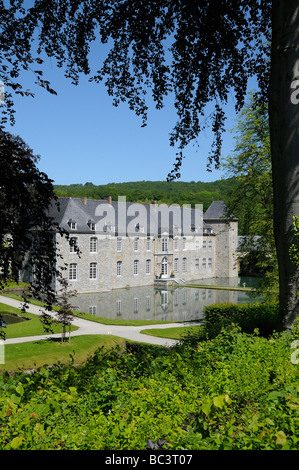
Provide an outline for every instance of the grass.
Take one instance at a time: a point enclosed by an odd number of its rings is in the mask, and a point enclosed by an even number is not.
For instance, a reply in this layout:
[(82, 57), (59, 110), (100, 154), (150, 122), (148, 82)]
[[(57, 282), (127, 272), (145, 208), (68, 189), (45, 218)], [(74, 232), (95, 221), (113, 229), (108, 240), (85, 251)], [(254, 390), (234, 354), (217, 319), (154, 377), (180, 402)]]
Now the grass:
[(171, 339), (178, 340), (185, 336), (189, 333), (195, 334), (200, 331), (203, 327), (201, 326), (192, 326), (184, 327), (167, 328), (163, 329), (150, 329), (142, 330), (141, 333), (143, 334), (160, 337)]
[[(35, 341), (5, 345), (5, 364), (0, 364), (0, 371), (13, 371), (31, 369), (35, 369), (45, 364), (51, 365), (58, 362), (63, 363), (67, 363), (70, 359), (70, 355), (74, 357), (75, 363), (82, 363), (100, 347), (111, 348), (117, 344), (122, 345), (127, 340), (109, 335), (83, 335), (85, 336), (72, 337), (70, 342), (61, 343), (60, 338)], [(6, 339), (30, 336), (36, 336), (45, 334), (39, 316), (27, 312), (23, 313), (18, 309), (5, 304), (0, 303), (0, 314), (7, 313), (20, 315), (28, 320), (9, 325), (5, 329)], [(143, 326), (155, 324), (166, 324), (162, 321), (138, 320), (115, 320), (102, 317), (96, 317), (90, 314), (82, 312), (74, 311), (74, 314), (87, 320), (104, 324), (131, 326)], [(169, 338), (177, 339), (187, 334), (189, 328), (185, 327), (181, 327), (159, 330), (143, 330), (144, 334)], [(2, 294), (17, 300), (22, 301), (19, 291), (8, 290)], [(53, 326), (53, 333), (61, 333), (61, 324)], [(35, 305), (43, 305), (38, 301), (32, 300), (31, 303)], [(72, 325), (72, 331), (78, 328)], [(11, 285), (10, 288), (14, 289), (16, 285)], [(53, 310), (58, 310), (54, 305)], [(194, 326), (190, 329), (198, 328)]]
[[(23, 314), (19, 309), (0, 303), (0, 314), (8, 313), (22, 316), (28, 320), (21, 322), (12, 324), (6, 326), (5, 330), (6, 338), (16, 338), (21, 337), (42, 335), (45, 334), (43, 327), (40, 320), (38, 316), (27, 312)], [(53, 333), (61, 333), (61, 324), (53, 325)], [(72, 330), (79, 329), (72, 325)]]
[[(5, 344), (5, 363), (0, 365), (0, 372), (36, 369), (46, 364), (51, 365), (55, 363), (67, 363), (72, 355), (76, 364), (82, 363), (100, 347), (111, 348), (117, 345), (121, 345), (125, 344), (126, 340), (112, 335), (83, 335), (76, 337), (72, 337), (70, 343), (68, 340), (62, 344), (60, 338), (31, 341), (14, 344)], [(0, 303), (0, 315), (6, 313), (22, 316), (26, 321), (7, 325), (5, 329), (6, 339), (30, 336), (36, 336), (45, 334), (39, 316), (27, 312), (23, 313), (18, 309), (8, 305)], [(153, 322), (147, 321), (141, 321), (111, 320), (103, 319), (105, 324), (142, 325), (153, 324)], [(102, 322), (100, 317), (95, 317), (89, 314), (82, 313), (80, 316), (88, 320)], [(61, 324), (53, 326), (53, 333), (61, 333)], [(18, 296), (12, 294), (9, 296), (21, 300)], [(72, 331), (78, 328), (72, 325)], [(39, 302), (31, 302), (39, 305)]]
[(111, 335), (106, 336), (102, 335), (85, 335), (71, 338), (70, 342), (61, 343), (60, 338), (5, 345), (5, 364), (0, 364), (0, 372), (9, 371), (7, 372), (28, 370), (38, 368), (44, 365), (50, 365), (59, 363), (66, 364), (70, 361), (72, 355), (75, 364), (79, 364), (85, 362), (89, 356), (93, 354), (98, 348), (103, 347), (109, 349), (118, 345), (124, 345), (125, 340)]

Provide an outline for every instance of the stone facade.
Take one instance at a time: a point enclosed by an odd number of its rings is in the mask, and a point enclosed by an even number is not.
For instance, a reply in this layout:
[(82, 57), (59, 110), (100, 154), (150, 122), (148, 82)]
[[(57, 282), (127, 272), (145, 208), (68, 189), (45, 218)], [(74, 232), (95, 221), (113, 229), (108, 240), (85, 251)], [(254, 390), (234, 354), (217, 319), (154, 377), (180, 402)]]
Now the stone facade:
[[(156, 279), (173, 279), (179, 282), (218, 277), (236, 277), (238, 273), (236, 261), (238, 229), (238, 221), (232, 218), (228, 224), (223, 218), (224, 204), (218, 201), (212, 204), (206, 213), (197, 218), (196, 209), (190, 215), (196, 223), (188, 223), (189, 230), (177, 223), (167, 227), (159, 225), (156, 232), (148, 228), (151, 205), (132, 205), (126, 203), (126, 214), (131, 214), (127, 220), (127, 225), (131, 229), (126, 231), (120, 229), (117, 203), (73, 198), (60, 198), (60, 212), (53, 211), (54, 218), (59, 222), (60, 226), (68, 231), (72, 244), (56, 233), (56, 237), (61, 257), (61, 267), (66, 267), (65, 274), (69, 281), (70, 289), (74, 289), (79, 293), (105, 292), (114, 289), (153, 285)], [(74, 248), (73, 243), (80, 249), (79, 257)], [(143, 218), (136, 216), (137, 212), (142, 213), (144, 211)]]

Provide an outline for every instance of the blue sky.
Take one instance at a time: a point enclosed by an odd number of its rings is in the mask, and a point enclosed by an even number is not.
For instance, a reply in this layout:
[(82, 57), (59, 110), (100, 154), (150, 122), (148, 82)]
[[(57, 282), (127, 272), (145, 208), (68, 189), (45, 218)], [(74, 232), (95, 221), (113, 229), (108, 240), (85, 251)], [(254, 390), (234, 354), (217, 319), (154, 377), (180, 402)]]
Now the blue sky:
[[(112, 104), (112, 99), (108, 95), (103, 84), (91, 84), (84, 76), (78, 86), (74, 86), (48, 58), (44, 67), (45, 73), (44, 78), (50, 81), (52, 87), (58, 92), (57, 96), (50, 94), (43, 89), (33, 85), (34, 77), (27, 74), (22, 79), (23, 86), (36, 93), (35, 98), (27, 97), (19, 97), (15, 99), (16, 123), (13, 127), (7, 126), (7, 130), (22, 137), (35, 153), (40, 155), (39, 169), (44, 172), (57, 184), (66, 184), (91, 182), (97, 185), (118, 182), (149, 180), (165, 180), (168, 173), (172, 170), (177, 151), (169, 146), (169, 135), (176, 121), (175, 111), (170, 102), (166, 102), (165, 108), (159, 112), (153, 109), (149, 111), (147, 127), (141, 128), (141, 121), (128, 107), (126, 102), (116, 109)], [(189, 148), (184, 159), (180, 180), (185, 181), (215, 181), (225, 174), (221, 171), (208, 172), (206, 168), (212, 137), (207, 131), (199, 138), (200, 148)], [(223, 156), (231, 153), (233, 146), (233, 135), (228, 130), (224, 135)], [(227, 130), (231, 129), (235, 122), (232, 98), (229, 108), (229, 118), (227, 122)]]

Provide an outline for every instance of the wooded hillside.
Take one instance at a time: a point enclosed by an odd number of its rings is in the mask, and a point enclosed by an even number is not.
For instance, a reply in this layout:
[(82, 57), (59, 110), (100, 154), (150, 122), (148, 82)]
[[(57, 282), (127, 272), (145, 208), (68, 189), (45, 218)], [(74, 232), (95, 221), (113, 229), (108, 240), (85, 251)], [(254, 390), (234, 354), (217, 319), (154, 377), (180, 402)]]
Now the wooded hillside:
[(84, 184), (58, 185), (53, 186), (58, 197), (85, 197), (93, 199), (102, 199), (106, 197), (111, 196), (113, 200), (117, 201), (119, 196), (125, 196), (128, 202), (150, 203), (154, 200), (161, 204), (164, 203), (169, 205), (173, 204), (177, 204), (181, 205), (186, 204), (203, 204), (205, 211), (213, 200), (221, 200), (226, 201), (226, 196), (229, 190), (233, 188), (236, 183), (236, 178), (230, 178), (207, 183), (201, 182), (185, 182), (177, 181), (173, 182), (159, 181), (144, 181), (120, 183), (111, 183), (104, 185), (94, 185), (91, 181)]

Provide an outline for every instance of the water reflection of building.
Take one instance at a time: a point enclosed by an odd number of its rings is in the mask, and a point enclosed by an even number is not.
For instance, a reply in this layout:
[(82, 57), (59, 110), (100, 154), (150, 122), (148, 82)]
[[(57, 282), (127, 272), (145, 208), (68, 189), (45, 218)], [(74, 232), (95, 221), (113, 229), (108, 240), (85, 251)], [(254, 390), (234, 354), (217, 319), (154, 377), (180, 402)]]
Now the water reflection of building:
[(224, 302), (236, 303), (238, 299), (238, 293), (235, 291), (224, 291), (212, 289), (190, 288), (185, 287), (179, 288), (163, 289), (150, 286), (135, 288), (114, 290), (109, 292), (93, 294), (79, 294), (75, 302), (78, 309), (94, 315), (112, 319), (127, 319), (165, 321), (182, 321), (199, 320), (203, 318), (203, 312), (204, 306), (215, 303)]

